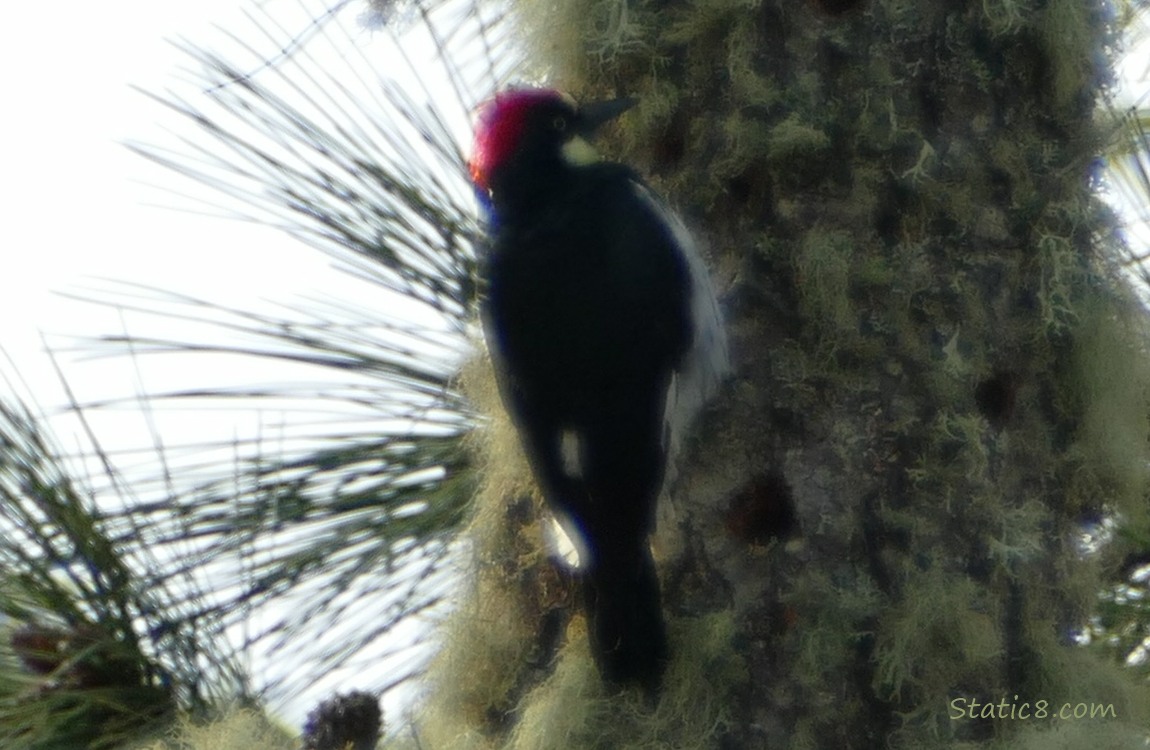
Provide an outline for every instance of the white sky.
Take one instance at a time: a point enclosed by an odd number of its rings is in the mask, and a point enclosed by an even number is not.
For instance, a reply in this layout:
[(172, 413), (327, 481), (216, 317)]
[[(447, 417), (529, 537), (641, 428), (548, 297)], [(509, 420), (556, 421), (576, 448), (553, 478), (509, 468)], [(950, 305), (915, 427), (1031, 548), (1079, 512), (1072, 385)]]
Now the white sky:
[[(184, 360), (145, 357), (133, 363), (123, 358), (93, 360), (93, 353), (111, 350), (89, 347), (75, 356), (76, 337), (123, 333), (125, 325), (117, 310), (61, 297), (60, 291), (86, 295), (113, 287), (99, 279), (137, 282), (243, 309), (272, 310), (271, 301), (304, 308), (301, 298), (321, 296), (378, 307), (379, 289), (331, 268), (329, 258), (274, 229), (193, 213), (194, 201), (158, 188), (221, 197), (141, 158), (122, 145), (126, 141), (180, 148), (167, 129), (187, 126), (179, 117), (131, 87), (161, 93), (174, 86), (187, 97), (188, 68), (195, 65), (166, 39), (182, 37), (203, 45), (224, 41), (214, 25), (243, 32), (255, 28), (240, 10), (250, 3), (226, 0), (175, 3), (123, 0), (116, 3), (34, 3), (18, 3), (0, 29), (0, 74), (6, 103), (1, 145), (4, 273), (0, 274), (0, 344), (40, 404), (51, 409), (64, 401), (44, 349), (45, 336), (80, 402), (197, 384), (197, 370)], [(186, 444), (228, 439), (254, 425), (255, 414), (182, 416), (177, 441)], [(139, 414), (92, 414), (106, 448), (147, 445), (146, 424)], [(128, 316), (127, 333), (193, 337), (220, 336), (219, 330), (189, 328)], [(243, 381), (257, 383), (283, 382), (293, 375), (283, 362), (246, 362)], [(269, 5), (274, 18), (290, 29), (305, 28), (307, 16), (299, 0), (275, 0)], [(64, 446), (72, 449), (75, 426), (65, 418), (52, 421)], [(325, 0), (305, 0), (311, 8), (329, 6)], [(372, 32), (362, 31), (361, 43), (372, 40)]]
[[(177, 202), (137, 182), (159, 174), (121, 144), (124, 140), (147, 141), (163, 137), (156, 121), (174, 119), (129, 85), (160, 91), (172, 83), (175, 68), (187, 62), (165, 38), (206, 36), (211, 24), (241, 21), (235, 0), (201, 0), (191, 3), (120, 0), (114, 3), (13, 3), (0, 27), (0, 70), (4, 95), (2, 200), (4, 271), (0, 278), (0, 342), (45, 406), (60, 402), (42, 350), (41, 334), (51, 335), (54, 346), (66, 346), (70, 336), (118, 332), (118, 317), (109, 309), (64, 299), (53, 292), (100, 287), (97, 278), (131, 280), (235, 302), (247, 297), (283, 297), (327, 267), (327, 260), (271, 230), (144, 204)], [(83, 370), (69, 367), (69, 378), (82, 395), (103, 395)]]
[[(269, 228), (154, 205), (189, 207), (193, 203), (157, 190), (154, 185), (195, 192), (194, 185), (130, 152), (122, 142), (174, 144), (165, 129), (184, 125), (177, 116), (130, 87), (160, 92), (190, 78), (184, 71), (193, 64), (166, 39), (183, 37), (201, 45), (222, 38), (212, 26), (251, 30), (239, 0), (76, 2), (64, 3), (20, 2), (7, 9), (0, 30), (0, 77), (5, 106), (0, 132), (4, 270), (0, 275), (0, 345), (14, 365), (0, 364), (0, 375), (18, 372), (37, 403), (51, 411), (65, 401), (41, 339), (46, 336), (80, 402), (222, 381), (218, 361), (198, 365), (146, 357), (135, 363), (123, 357), (96, 360), (71, 353), (76, 337), (124, 332), (122, 320), (114, 309), (65, 298), (55, 292), (111, 289), (101, 278), (138, 282), (166, 290), (180, 291), (242, 309), (271, 309), (266, 300), (290, 304), (319, 294), (370, 306), (379, 289), (331, 268), (329, 257)], [(159, 415), (165, 445), (227, 441), (262, 430), (281, 416), (235, 410)], [(148, 420), (136, 409), (91, 415), (103, 448), (112, 450), (149, 446)], [(278, 383), (292, 380), (292, 368), (277, 362), (247, 362), (239, 382)], [(68, 417), (54, 417), (50, 425), (66, 451), (83, 444), (76, 425)], [(299, 0), (277, 0), (270, 10), (288, 28), (304, 27)], [(168, 321), (158, 333), (178, 339), (213, 336), (212, 328), (196, 330)], [(279, 708), (297, 729), (316, 694)], [(157, 322), (128, 317), (128, 333), (150, 334)], [(146, 455), (135, 459), (156, 466)], [(252, 663), (253, 673), (267, 667)]]

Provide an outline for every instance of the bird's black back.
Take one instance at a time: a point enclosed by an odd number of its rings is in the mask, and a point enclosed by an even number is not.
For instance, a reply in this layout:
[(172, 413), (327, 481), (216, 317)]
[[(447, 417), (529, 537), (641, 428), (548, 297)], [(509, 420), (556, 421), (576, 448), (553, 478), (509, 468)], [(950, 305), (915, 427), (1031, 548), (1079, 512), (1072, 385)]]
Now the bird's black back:
[(498, 216), (495, 237), (487, 262), (487, 317), (508, 379), (536, 408), (544, 407), (561, 419), (574, 418), (617, 393), (620, 398), (654, 385), (652, 380), (674, 368), (690, 343), (688, 271), (674, 246), (674, 238), (637, 192), (638, 177), (620, 165), (603, 164), (571, 169), (561, 189), (532, 206), (526, 216), (511, 213)]
[[(535, 474), (550, 506), (576, 529), (584, 546), (585, 598), (592, 651), (603, 676), (611, 682), (639, 684), (653, 690), (660, 679), (668, 652), (659, 598), (659, 586), (648, 544), (666, 466), (665, 408), (672, 377), (692, 342), (690, 269), (674, 231), (634, 172), (620, 165), (604, 164), (576, 167), (548, 160), (527, 161), (518, 180), (505, 181), (494, 190), (494, 236), (484, 269), (488, 286), (483, 316), (503, 399), (518, 429)], [(577, 466), (573, 467), (562, 443), (571, 435), (578, 451)]]

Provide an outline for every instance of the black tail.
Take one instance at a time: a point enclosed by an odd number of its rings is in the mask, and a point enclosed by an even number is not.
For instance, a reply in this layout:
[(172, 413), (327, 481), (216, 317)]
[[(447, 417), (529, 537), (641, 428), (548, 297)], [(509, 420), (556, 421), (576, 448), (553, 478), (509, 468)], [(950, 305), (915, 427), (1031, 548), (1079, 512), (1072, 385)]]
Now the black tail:
[(591, 651), (600, 673), (606, 681), (617, 685), (636, 684), (652, 695), (658, 689), (668, 658), (666, 629), (661, 609), (659, 584), (650, 552), (644, 539), (639, 553), (622, 556), (606, 555), (595, 561), (585, 576), (585, 602)]

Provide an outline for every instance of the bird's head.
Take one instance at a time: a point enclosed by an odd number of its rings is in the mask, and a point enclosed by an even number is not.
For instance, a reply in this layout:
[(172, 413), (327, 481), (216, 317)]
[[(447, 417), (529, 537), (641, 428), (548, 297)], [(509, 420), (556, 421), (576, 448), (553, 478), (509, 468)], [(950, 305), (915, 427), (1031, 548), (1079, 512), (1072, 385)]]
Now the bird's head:
[(538, 88), (515, 88), (501, 92), (480, 106), (477, 113), (474, 147), (469, 164), (471, 176), (477, 188), (485, 192), (490, 191), (504, 173), (512, 172), (515, 166), (545, 165), (560, 162), (584, 164), (597, 158), (593, 148), (588, 143), (600, 126), (633, 106), (637, 102), (629, 98), (590, 103), (580, 106), (569, 96), (554, 90)]

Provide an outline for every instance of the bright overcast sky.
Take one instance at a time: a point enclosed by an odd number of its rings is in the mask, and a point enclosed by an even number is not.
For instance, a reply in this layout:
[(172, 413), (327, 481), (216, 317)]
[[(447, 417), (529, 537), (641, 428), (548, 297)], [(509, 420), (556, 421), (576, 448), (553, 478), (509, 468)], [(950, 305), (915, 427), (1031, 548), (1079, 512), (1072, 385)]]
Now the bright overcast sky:
[[(213, 25), (236, 31), (255, 28), (240, 10), (253, 5), (236, 0), (167, 1), (121, 0), (113, 3), (69, 2), (18, 2), (7, 8), (0, 29), (0, 65), (5, 103), (2, 130), (4, 271), (0, 276), (0, 344), (15, 366), (0, 365), (0, 376), (18, 372), (39, 404), (51, 410), (64, 400), (42, 346), (46, 335), (80, 401), (221, 381), (213, 366), (191, 367), (182, 359), (171, 370), (146, 358), (139, 365), (144, 382), (136, 384), (136, 366), (125, 356), (92, 362), (68, 352), (76, 337), (123, 332), (120, 317), (113, 309), (62, 297), (57, 293), (112, 289), (101, 278), (135, 282), (189, 294), (244, 309), (260, 309), (262, 299), (289, 303), (324, 295), (372, 306), (380, 290), (331, 268), (330, 258), (272, 229), (153, 205), (189, 207), (193, 203), (155, 188), (154, 182), (175, 190), (196, 190), (194, 185), (147, 162), (122, 144), (126, 141), (171, 146), (174, 140), (166, 130), (185, 123), (131, 86), (159, 93), (175, 85), (188, 96), (186, 69), (197, 67), (166, 39), (181, 38), (210, 47), (223, 38)], [(159, 426), (166, 445), (226, 441), (260, 428), (259, 417), (237, 411), (179, 414)], [(108, 449), (148, 446), (147, 420), (137, 409), (92, 416), (101, 442)], [(275, 383), (291, 379), (290, 367), (276, 362), (250, 362), (237, 374), (252, 382)], [(306, 27), (299, 0), (274, 0), (264, 5), (289, 29)], [(63, 417), (50, 423), (66, 451), (78, 448), (76, 424)], [(128, 317), (128, 333), (150, 333), (147, 322)], [(187, 338), (177, 322), (167, 322), (161, 334)], [(309, 704), (285, 707), (297, 726)], [(306, 0), (309, 7), (324, 7), (324, 0)], [(188, 335), (212, 336), (212, 328)], [(359, 40), (366, 43), (372, 35), (364, 30)]]
[[(80, 402), (187, 385), (196, 376), (181, 359), (178, 372), (165, 372), (163, 358), (143, 358), (143, 383), (135, 385), (135, 366), (124, 358), (77, 362), (65, 349), (74, 345), (75, 337), (123, 332), (122, 321), (113, 309), (61, 297), (60, 291), (84, 294), (112, 287), (98, 279), (133, 281), (241, 308), (258, 308), (265, 299), (288, 304), (319, 295), (368, 300), (378, 291), (331, 268), (329, 258), (276, 230), (189, 212), (190, 200), (155, 187), (191, 191), (199, 187), (142, 159), (123, 145), (125, 141), (171, 147), (175, 140), (165, 129), (187, 127), (183, 120), (131, 87), (160, 93), (174, 86), (188, 96), (187, 69), (197, 66), (166, 40), (180, 37), (217, 48), (224, 38), (213, 26), (243, 32), (255, 29), (240, 9), (254, 6), (234, 0), (179, 2), (121, 0), (115, 3), (16, 3), (0, 29), (0, 51), (6, 114), (3, 129), (3, 198), (5, 270), (0, 276), (0, 343), (43, 407), (56, 407), (64, 398), (42, 348), (46, 336)], [(126, 443), (147, 444), (139, 415), (100, 415), (102, 439), (114, 448)], [(197, 427), (180, 426), (180, 442), (232, 438), (231, 428), (219, 414)], [(300, 0), (275, 0), (263, 4), (288, 29), (307, 27)], [(243, 371), (254, 382), (283, 380), (283, 364), (252, 362)], [(147, 323), (129, 317), (127, 332), (141, 336)], [(171, 322), (160, 332), (180, 338), (178, 324)], [(323, 0), (306, 0), (309, 7), (327, 7)], [(58, 436), (71, 449), (75, 440), (67, 434)], [(360, 43), (372, 40), (371, 32), (361, 31)], [(57, 421), (56, 430), (68, 431), (67, 422)]]
[(4, 90), (3, 159), (4, 272), (0, 276), (0, 313), (4, 320), (0, 342), (46, 406), (59, 402), (41, 351), (40, 333), (50, 334), (53, 345), (66, 346), (69, 335), (114, 332), (120, 327), (113, 311), (61, 298), (56, 292), (96, 287), (95, 277), (131, 280), (234, 302), (245, 296), (277, 296), (328, 263), (320, 254), (303, 250), (277, 232), (145, 204), (179, 202), (139, 182), (161, 174), (121, 144), (126, 140), (149, 142), (163, 139), (159, 120), (171, 125), (176, 118), (131, 88), (131, 84), (159, 92), (171, 84), (188, 60), (165, 39), (181, 36), (195, 40), (213, 36), (211, 25), (243, 22), (236, 0), (157, 2), (150, 0), (119, 0), (114, 3), (14, 3), (8, 10), (0, 30), (0, 66)]

